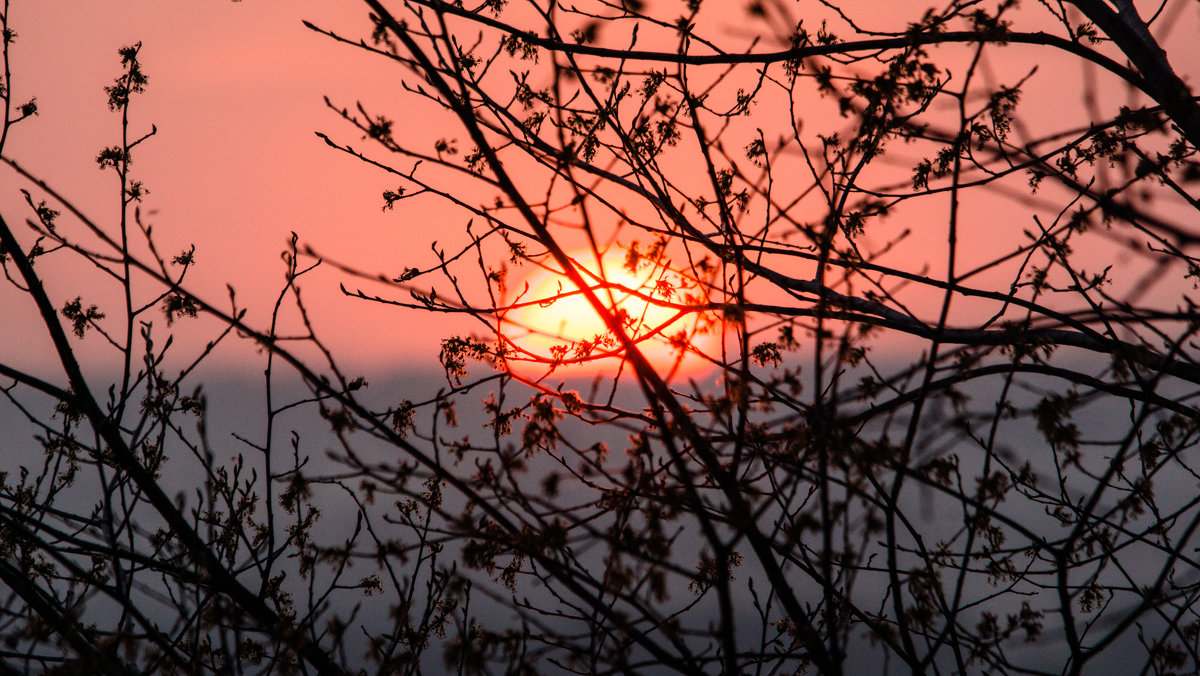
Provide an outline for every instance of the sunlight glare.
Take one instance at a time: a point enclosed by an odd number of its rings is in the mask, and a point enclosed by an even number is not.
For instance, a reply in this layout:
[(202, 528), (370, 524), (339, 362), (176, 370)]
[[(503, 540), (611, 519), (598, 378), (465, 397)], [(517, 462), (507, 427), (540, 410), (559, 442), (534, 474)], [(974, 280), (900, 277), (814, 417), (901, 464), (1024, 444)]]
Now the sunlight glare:
[[(706, 294), (699, 282), (645, 256), (630, 256), (625, 249), (609, 249), (598, 267), (594, 253), (587, 251), (569, 253), (602, 302), (623, 319), (628, 334), (658, 373), (665, 378), (698, 372), (710, 364), (702, 355), (716, 348), (720, 336), (714, 314), (689, 308), (705, 302)], [(623, 362), (623, 350), (583, 294), (558, 270), (539, 269), (526, 276), (517, 293), (523, 293), (501, 320), (501, 333), (518, 352), (510, 361), (514, 371), (527, 375), (550, 372), (579, 376), (616, 373)], [(626, 266), (629, 260), (637, 261), (636, 274)]]

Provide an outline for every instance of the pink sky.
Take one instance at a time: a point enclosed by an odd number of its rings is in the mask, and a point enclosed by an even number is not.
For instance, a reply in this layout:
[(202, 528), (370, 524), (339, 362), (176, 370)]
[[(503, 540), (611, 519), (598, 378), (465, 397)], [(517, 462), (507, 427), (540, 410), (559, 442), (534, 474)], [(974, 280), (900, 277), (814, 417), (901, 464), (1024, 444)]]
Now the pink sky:
[[(94, 159), (100, 148), (119, 142), (120, 116), (107, 110), (104, 88), (120, 73), (119, 47), (142, 41), (141, 58), (150, 80), (145, 94), (133, 98), (130, 135), (138, 135), (157, 125), (157, 135), (135, 150), (131, 173), (151, 190), (143, 205), (162, 249), (173, 254), (191, 242), (197, 246), (194, 286), (210, 300), (224, 300), (226, 281), (236, 286), (241, 304), (262, 324), (280, 286), (283, 268), (279, 256), (292, 232), (327, 254), (394, 274), (426, 253), (440, 226), (450, 234), (453, 222), (421, 222), (432, 201), (407, 203), (408, 211), (381, 213), (381, 192), (395, 181), (327, 147), (313, 132), (319, 130), (352, 144), (367, 145), (323, 104), (323, 95), (348, 106), (360, 98), (382, 105), (396, 104), (397, 68), (304, 28), (301, 18), (360, 38), (367, 23), (363, 4), (319, 1), (165, 3), (151, 0), (93, 3), (53, 0), (13, 1), (9, 24), (19, 33), (11, 51), (14, 99), (38, 98), (39, 115), (14, 127), (4, 153), (64, 193), (96, 221), (116, 227), (116, 175), (98, 170)], [(336, 344), (354, 341), (350, 359), (404, 354), (404, 360), (436, 356), (437, 341), (452, 325), (359, 304), (334, 317), (318, 314), (325, 336)], [(4, 295), (4, 316), (24, 320), (0, 322), (0, 340), (43, 340), (30, 311)], [(330, 269), (308, 278), (304, 288), (310, 302), (322, 308), (340, 296), (336, 285), (344, 276)], [(9, 220), (23, 220), (29, 212), (16, 188), (28, 186), (6, 168), (1, 180), (0, 205)], [(57, 278), (56, 297), (66, 299), (90, 289), (78, 276)], [(419, 125), (421, 111), (393, 107), (388, 113)]]
[[(406, 201), (401, 209), (382, 213), (380, 193), (398, 181), (327, 147), (313, 131), (365, 149), (372, 146), (323, 105), (325, 94), (341, 106), (361, 101), (397, 120), (410, 140), (462, 135), (457, 129), (442, 132), (433, 116), (400, 90), (400, 71), (393, 65), (312, 32), (301, 24), (302, 18), (355, 39), (365, 35), (366, 9), (359, 3), (322, 0), (208, 2), (14, 0), (9, 24), (20, 34), (12, 49), (13, 91), (18, 103), (36, 95), (41, 114), (14, 127), (4, 153), (64, 192), (97, 221), (113, 225), (117, 214), (115, 176), (96, 169), (95, 153), (118, 140), (120, 117), (106, 109), (104, 89), (120, 71), (117, 48), (141, 40), (143, 65), (151, 80), (145, 94), (135, 98), (131, 115), (134, 136), (157, 124), (158, 134), (135, 151), (132, 173), (152, 191), (144, 203), (161, 248), (169, 254), (195, 242), (198, 262), (192, 287), (209, 300), (221, 301), (230, 282), (254, 324), (263, 325), (281, 281), (280, 253), (292, 231), (326, 255), (395, 276), (408, 265), (428, 264), (431, 241), (460, 242), (466, 217), (445, 211), (432, 197)], [(415, 311), (398, 311), (340, 298), (337, 283), (347, 278), (331, 267), (306, 279), (304, 289), (314, 307), (324, 336), (350, 359), (431, 364), (440, 338), (473, 325)], [(1081, 78), (1078, 63), (1044, 48), (1015, 48), (1004, 53), (1008, 67), (1022, 71), (1037, 64), (1042, 72), (1029, 86), (1025, 100), (1048, 103), (1029, 118), (1033, 125), (1059, 126), (1072, 110), (1082, 119), (1077, 93), (1066, 89)], [(24, 319), (0, 322), (0, 342), (44, 339), (28, 307), (2, 295), (4, 317)], [(1177, 26), (1166, 46), (1180, 73), (1197, 73), (1200, 51), (1189, 47), (1189, 32)], [(2, 170), (0, 204), (9, 219), (22, 212), (15, 174)], [(997, 228), (987, 202), (973, 202), (980, 239), (1016, 230)], [(55, 297), (64, 301), (91, 288), (86, 278), (58, 277)], [(939, 261), (941, 243), (912, 239), (916, 256)], [(962, 254), (991, 256), (995, 249), (984, 246)], [(920, 227), (920, 222), (895, 222), (893, 227)]]

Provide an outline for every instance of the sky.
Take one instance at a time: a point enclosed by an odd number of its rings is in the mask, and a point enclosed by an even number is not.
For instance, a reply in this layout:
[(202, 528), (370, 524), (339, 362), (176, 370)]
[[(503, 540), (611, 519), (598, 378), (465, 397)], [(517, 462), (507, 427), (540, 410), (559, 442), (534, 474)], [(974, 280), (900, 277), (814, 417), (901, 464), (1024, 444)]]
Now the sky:
[[(326, 146), (313, 132), (321, 131), (344, 143), (370, 145), (323, 103), (325, 95), (339, 107), (361, 101), (399, 121), (412, 137), (441, 135), (440, 117), (399, 88), (401, 73), (392, 65), (307, 29), (302, 19), (355, 39), (365, 36), (366, 10), (362, 3), (315, 0), (165, 3), (149, 0), (80, 3), (62, 0), (12, 1), (10, 25), (19, 35), (12, 49), (14, 99), (38, 98), (39, 115), (15, 126), (4, 153), (66, 194), (96, 221), (111, 224), (116, 216), (116, 176), (96, 170), (95, 153), (119, 140), (120, 116), (107, 110), (104, 89), (119, 74), (118, 48), (139, 42), (149, 88), (132, 102), (131, 131), (136, 135), (155, 127), (158, 133), (135, 151), (132, 174), (151, 191), (142, 206), (161, 249), (172, 254), (195, 243), (197, 266), (189, 282), (201, 296), (220, 303), (230, 283), (251, 320), (262, 325), (283, 281), (280, 255), (291, 233), (326, 256), (394, 277), (406, 266), (431, 261), (430, 245), (460, 238), (465, 217), (450, 214), (431, 199), (407, 200), (401, 209), (383, 212), (381, 192), (397, 185), (392, 178)], [(303, 289), (315, 312), (317, 328), (350, 362), (430, 365), (444, 336), (479, 328), (461, 320), (342, 299), (338, 286), (347, 276), (327, 265), (305, 278)], [(985, 71), (1042, 69), (1028, 85), (1026, 100), (1044, 108), (1026, 107), (1028, 125), (1057, 125), (1077, 104), (1063, 105), (1062, 87), (1078, 83), (1079, 71), (1056, 66), (1053, 52), (1015, 48), (1003, 54), (1012, 62), (985, 66)], [(1187, 30), (1165, 25), (1171, 57), (1181, 73), (1196, 73), (1200, 54), (1184, 48)], [(986, 200), (969, 204), (976, 242), (1015, 229), (998, 227)], [(0, 206), (6, 215), (23, 214), (16, 176), (6, 168), (0, 176)], [(940, 244), (915, 237), (896, 251), (913, 250), (912, 268), (937, 258)], [(101, 294), (72, 269), (57, 277), (56, 297), (70, 298), (77, 288)], [(3, 322), (0, 339), (29, 343), (36, 321)], [(33, 319), (29, 309), (3, 297), (5, 315)], [(963, 247), (964, 266), (975, 255), (991, 257), (993, 246)], [(235, 365), (240, 356), (220, 352), (216, 358)], [(740, 24), (734, 21), (724, 34), (737, 36)], [(724, 5), (741, 17), (742, 3)], [(893, 224), (897, 228), (921, 226), (915, 221)]]
[[(365, 35), (366, 11), (361, 3), (316, 1), (167, 3), (133, 0), (109, 3), (39, 2), (12, 2), (10, 24), (19, 34), (11, 52), (15, 100), (37, 99), (39, 114), (15, 126), (4, 153), (66, 196), (93, 220), (115, 231), (117, 178), (96, 168), (96, 152), (120, 140), (120, 114), (108, 111), (104, 89), (121, 72), (117, 49), (137, 43), (149, 86), (131, 102), (130, 133), (134, 138), (154, 128), (156, 133), (133, 152), (132, 175), (150, 190), (142, 205), (144, 222), (151, 224), (160, 250), (171, 255), (195, 243), (197, 264), (189, 279), (193, 292), (220, 305), (232, 285), (252, 324), (263, 326), (281, 286), (284, 267), (280, 257), (292, 232), (324, 256), (394, 277), (407, 266), (426, 267), (433, 261), (431, 246), (459, 241), (467, 217), (449, 212), (432, 197), (406, 200), (399, 209), (383, 212), (381, 193), (398, 185), (392, 177), (328, 147), (314, 132), (363, 148), (371, 145), (326, 106), (325, 97), (340, 108), (361, 101), (397, 120), (421, 142), (442, 134), (441, 118), (401, 90), (398, 67), (310, 30), (302, 19), (356, 40)], [(347, 364), (434, 366), (442, 337), (482, 328), (462, 318), (389, 308), (344, 298), (337, 285), (348, 277), (328, 265), (305, 277), (302, 286), (318, 330)], [(78, 266), (49, 276), (53, 297), (67, 299), (80, 292), (103, 307), (119, 308), (120, 299), (95, 285)], [(29, 345), (45, 339), (31, 305), (6, 298), (4, 312), (23, 319), (0, 325), (0, 340)], [(5, 214), (29, 215), (17, 190), (2, 190), (0, 205)], [(217, 351), (214, 362), (236, 370), (247, 354), (243, 346)], [(196, 351), (219, 327), (178, 333), (177, 340)], [(19, 356), (35, 368), (53, 368), (49, 352), (35, 351)], [(579, 309), (564, 303), (547, 321), (556, 327), (563, 313)], [(21, 182), (9, 170), (4, 185)], [(102, 348), (85, 340), (83, 351)]]
[[(236, 287), (239, 301), (261, 323), (280, 289), (284, 267), (280, 255), (293, 231), (302, 243), (335, 257), (397, 274), (418, 248), (424, 254), (441, 229), (454, 227), (443, 219), (431, 228), (427, 204), (408, 203), (405, 213), (381, 212), (382, 191), (394, 183), (379, 172), (330, 149), (313, 133), (319, 130), (353, 144), (361, 139), (325, 106), (323, 96), (346, 106), (365, 96), (378, 105), (397, 104), (408, 121), (419, 124), (421, 111), (398, 104), (396, 68), (306, 29), (301, 19), (360, 38), (367, 23), (365, 9), (359, 3), (314, 1), (165, 3), (156, 1), (82, 2), (11, 2), (10, 26), (19, 34), (11, 52), (14, 99), (37, 98), (39, 114), (14, 127), (4, 153), (66, 195), (97, 223), (113, 224), (118, 214), (116, 174), (98, 171), (94, 158), (100, 149), (120, 141), (120, 115), (107, 110), (105, 89), (121, 71), (117, 49), (141, 41), (140, 55), (150, 82), (144, 94), (133, 99), (130, 115), (132, 136), (158, 129), (133, 155), (132, 174), (150, 190), (142, 206), (162, 250), (173, 254), (195, 243), (197, 264), (191, 282), (201, 295), (219, 301), (227, 297), (226, 282)], [(354, 343), (349, 359), (429, 359), (453, 322), (414, 321), (360, 302), (333, 317), (318, 312), (318, 327), (333, 344)], [(307, 277), (302, 288), (316, 308), (338, 301), (340, 274), (328, 268)], [(28, 216), (10, 169), (0, 179), (0, 205), (8, 218)], [(29, 341), (21, 332), (39, 329), (34, 322), (3, 322), (0, 338)], [(93, 289), (72, 270), (55, 290), (59, 296)], [(5, 315), (30, 312), (5, 298)]]

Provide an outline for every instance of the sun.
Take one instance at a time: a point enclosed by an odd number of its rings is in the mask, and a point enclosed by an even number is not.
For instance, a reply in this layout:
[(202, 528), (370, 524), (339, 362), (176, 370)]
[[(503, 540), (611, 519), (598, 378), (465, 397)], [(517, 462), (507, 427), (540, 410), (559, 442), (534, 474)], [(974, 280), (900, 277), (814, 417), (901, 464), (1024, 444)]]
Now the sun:
[[(644, 251), (635, 244), (625, 248), (613, 247), (599, 257), (591, 251), (572, 252), (568, 255), (606, 309), (621, 322), (624, 331), (659, 374), (666, 379), (703, 370), (710, 362), (706, 357), (719, 342), (719, 323), (712, 312), (705, 309), (708, 300), (707, 281), (692, 273), (688, 275), (671, 266), (659, 247)], [(626, 362), (626, 353), (619, 341), (581, 291), (557, 268), (538, 268), (517, 285), (510, 309), (501, 315), (501, 334), (514, 351), (509, 366), (523, 375), (554, 372), (570, 375), (590, 375), (616, 373)]]

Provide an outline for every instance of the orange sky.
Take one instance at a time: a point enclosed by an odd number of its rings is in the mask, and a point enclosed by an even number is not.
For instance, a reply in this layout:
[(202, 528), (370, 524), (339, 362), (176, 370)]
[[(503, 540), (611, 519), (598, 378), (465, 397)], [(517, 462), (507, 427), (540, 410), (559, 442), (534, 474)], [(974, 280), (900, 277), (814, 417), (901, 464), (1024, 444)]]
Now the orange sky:
[[(120, 72), (116, 49), (140, 40), (150, 87), (133, 101), (133, 133), (157, 124), (158, 134), (134, 153), (133, 172), (151, 191), (145, 205), (163, 251), (173, 252), (195, 242), (198, 265), (192, 283), (206, 298), (221, 300), (226, 282), (235, 286), (252, 322), (264, 323), (282, 277), (279, 255), (292, 231), (324, 254), (390, 275), (429, 259), (432, 241), (459, 242), (466, 217), (446, 211), (432, 198), (405, 201), (401, 210), (382, 212), (380, 194), (397, 181), (328, 148), (313, 132), (322, 130), (335, 139), (365, 148), (371, 145), (324, 106), (323, 95), (344, 106), (360, 100), (401, 121), (409, 134), (440, 135), (435, 115), (401, 91), (395, 67), (307, 30), (301, 18), (357, 38), (364, 36), (365, 9), (357, 3), (320, 0), (225, 2), (14, 0), (9, 24), (20, 34), (12, 50), (13, 94), (19, 102), (36, 95), (41, 114), (13, 128), (5, 153), (64, 191), (97, 221), (111, 223), (116, 214), (115, 177), (94, 166), (96, 151), (119, 138), (119, 116), (106, 110), (103, 88)], [(342, 299), (336, 285), (346, 277), (331, 267), (305, 280), (304, 289), (314, 307), (333, 310), (316, 316), (331, 344), (349, 346), (347, 360), (428, 363), (436, 354), (440, 337), (478, 325)], [(1025, 99), (1050, 104), (1032, 111), (1031, 124), (1060, 124), (1064, 113), (1061, 89), (1081, 77), (1076, 65), (1055, 71), (1054, 53), (1030, 48), (1005, 52), (1013, 69), (1042, 68)], [(5, 317), (23, 320), (0, 322), (0, 341), (28, 342), (37, 328), (27, 307), (16, 305), (10, 296), (0, 296)], [(991, 222), (988, 204), (976, 202), (978, 254), (991, 255), (988, 238), (1019, 231), (1014, 224)], [(939, 257), (942, 240), (914, 238), (892, 256), (909, 256), (914, 270)], [(8, 218), (22, 212), (14, 174), (4, 169), (0, 205)], [(1180, 72), (1199, 72), (1200, 50), (1168, 49)], [(59, 278), (56, 298), (69, 298), (85, 280)], [(916, 220), (890, 222), (895, 231), (923, 226)], [(1189, 39), (1177, 29), (1170, 45)], [(742, 24), (734, 22), (724, 35), (736, 35)], [(740, 20), (743, 3), (730, 3)]]
[[(262, 323), (280, 287), (283, 268), (279, 255), (292, 231), (321, 250), (342, 258), (363, 259), (378, 266), (401, 265), (413, 248), (427, 250), (432, 230), (415, 200), (405, 214), (381, 212), (381, 191), (391, 183), (376, 171), (331, 150), (312, 133), (320, 129), (354, 144), (360, 139), (322, 103), (324, 95), (348, 105), (361, 96), (383, 105), (398, 103), (385, 84), (396, 82), (395, 69), (305, 29), (301, 18), (360, 37), (366, 13), (359, 4), (321, 1), (164, 3), (155, 0), (94, 3), (50, 0), (12, 2), (10, 24), (19, 35), (12, 49), (13, 95), (22, 101), (36, 95), (40, 115), (14, 127), (4, 153), (64, 192), (96, 221), (112, 225), (117, 217), (116, 175), (96, 169), (96, 152), (119, 141), (120, 115), (108, 111), (104, 89), (120, 72), (117, 48), (141, 40), (141, 57), (150, 80), (145, 94), (133, 99), (131, 134), (157, 126), (158, 134), (135, 151), (131, 171), (151, 192), (144, 202), (162, 249), (173, 254), (191, 242), (198, 245), (193, 283), (208, 299), (224, 300), (226, 281), (236, 286), (240, 301)], [(396, 354), (429, 359), (446, 329), (357, 303), (355, 321), (317, 317), (332, 343), (355, 342), (349, 358)], [(303, 289), (317, 308), (338, 300), (340, 275), (331, 269), (309, 278)], [(0, 205), (8, 219), (26, 218), (15, 175), (4, 169)], [(0, 322), (0, 341), (23, 340), (33, 325), (26, 320)], [(83, 279), (58, 278), (67, 288), (57, 289), (57, 297), (88, 290)], [(34, 316), (4, 296), (5, 316)]]

